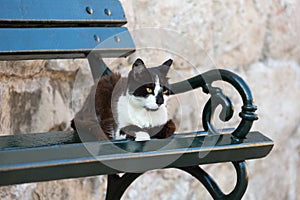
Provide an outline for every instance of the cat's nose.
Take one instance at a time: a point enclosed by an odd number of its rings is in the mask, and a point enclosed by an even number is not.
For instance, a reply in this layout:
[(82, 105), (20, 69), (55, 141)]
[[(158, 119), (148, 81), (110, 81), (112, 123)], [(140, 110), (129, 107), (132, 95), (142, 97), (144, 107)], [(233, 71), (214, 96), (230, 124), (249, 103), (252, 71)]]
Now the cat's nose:
[(164, 102), (164, 101), (163, 97), (159, 97), (159, 95), (156, 100), (156, 104), (159, 106), (163, 104)]

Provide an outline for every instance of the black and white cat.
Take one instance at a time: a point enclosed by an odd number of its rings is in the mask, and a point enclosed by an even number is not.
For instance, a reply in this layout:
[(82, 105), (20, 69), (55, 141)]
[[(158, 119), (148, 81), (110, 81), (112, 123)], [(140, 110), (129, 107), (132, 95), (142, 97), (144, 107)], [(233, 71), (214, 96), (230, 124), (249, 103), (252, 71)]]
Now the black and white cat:
[(167, 100), (170, 93), (167, 75), (173, 60), (169, 60), (157, 67), (147, 68), (141, 59), (137, 59), (133, 64), (132, 69), (129, 73), (127, 78), (123, 78), (118, 72), (103, 76), (93, 88), (86, 101), (82, 109), (76, 115), (72, 123), (73, 128), (81, 131), (90, 132), (99, 139), (106, 139), (106, 138), (118, 140), (119, 139), (132, 138), (136, 141), (141, 141), (150, 140), (150, 138), (166, 138), (172, 135), (175, 131), (175, 125), (172, 120), (169, 120), (166, 105)]

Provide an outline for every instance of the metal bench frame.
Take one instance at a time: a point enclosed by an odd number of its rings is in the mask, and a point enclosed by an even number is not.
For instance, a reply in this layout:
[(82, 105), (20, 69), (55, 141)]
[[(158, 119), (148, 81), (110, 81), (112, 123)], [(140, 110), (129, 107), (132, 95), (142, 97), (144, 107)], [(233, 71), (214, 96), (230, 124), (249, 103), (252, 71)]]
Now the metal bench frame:
[[(106, 199), (120, 199), (125, 191), (132, 182), (146, 171), (154, 169), (169, 168), (176, 168), (189, 173), (201, 182), (206, 188), (214, 199), (241, 199), (247, 189), (248, 177), (247, 166), (245, 160), (265, 157), (271, 150), (274, 142), (259, 132), (250, 132), (253, 121), (257, 119), (256, 110), (250, 89), (242, 78), (231, 72), (224, 70), (212, 70), (187, 80), (171, 85), (172, 95), (185, 92), (201, 87), (204, 93), (211, 95), (202, 113), (202, 120), (204, 131), (186, 134), (177, 134), (170, 138), (161, 140), (155, 139), (145, 142), (137, 142), (128, 140), (114, 141), (93, 141), (83, 142), (75, 131), (17, 135), (0, 137), (0, 186), (41, 181), (46, 181), (100, 175), (108, 175), (108, 183)], [(127, 22), (120, 2), (115, 0), (92, 1), (74, 0), (41, 2), (37, 0), (32, 0), (25, 3), (17, 0), (6, 0), (2, 5), (0, 17), (0, 38), (7, 42), (0, 44), (0, 60), (45, 59), (72, 58), (88, 58), (92, 73), (95, 80), (101, 76), (112, 73), (101, 58), (106, 57), (117, 57), (126, 56), (134, 52), (135, 48), (129, 33), (125, 27), (120, 27)], [(222, 121), (229, 121), (233, 115), (233, 106), (230, 99), (218, 88), (211, 85), (218, 80), (224, 81), (232, 85), (239, 93), (243, 101), (243, 105), (239, 114), (241, 121), (236, 129), (221, 131), (215, 129), (211, 120), (217, 106), (222, 105)], [(199, 165), (232, 161), (237, 174), (236, 186), (231, 193), (225, 195), (214, 181)], [(160, 160), (174, 160), (165, 166), (161, 166)], [(93, 155), (87, 149), (91, 147), (102, 151), (95, 151)], [(110, 41), (104, 46), (99, 45), (103, 40)], [(212, 144), (205, 144), (205, 140), (216, 141)], [(115, 174), (125, 172), (122, 178)], [(126, 166), (126, 168), (120, 168), (111, 166)]]

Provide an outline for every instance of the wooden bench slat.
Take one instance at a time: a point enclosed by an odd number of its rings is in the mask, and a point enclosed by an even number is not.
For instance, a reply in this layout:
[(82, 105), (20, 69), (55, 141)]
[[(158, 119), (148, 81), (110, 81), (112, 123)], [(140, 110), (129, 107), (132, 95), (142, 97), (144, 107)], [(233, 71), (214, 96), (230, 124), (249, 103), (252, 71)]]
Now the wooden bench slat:
[[(61, 140), (58, 144), (49, 145), (45, 140), (45, 147), (40, 142), (39, 147), (25, 146), (12, 149), (12, 145), (2, 143), (0, 150), (0, 185), (7, 185), (12, 184), (80, 177), (107, 174), (113, 174), (124, 171), (135, 172), (139, 172), (166, 167), (177, 167), (192, 166), (211, 163), (236, 161), (259, 158), (266, 156), (271, 150), (273, 146), (273, 142), (268, 138), (258, 132), (250, 132), (243, 143), (237, 144), (232, 143), (230, 134), (214, 135), (208, 135), (202, 132), (187, 135), (183, 134), (176, 135), (174, 138), (159, 140), (152, 140), (145, 142), (137, 142), (125, 140), (117, 141), (104, 141), (66, 144)], [(5, 136), (4, 141), (12, 141), (15, 136)], [(38, 141), (44, 134), (35, 134), (34, 136)], [(70, 132), (60, 134), (67, 134), (66, 141), (70, 142)], [(20, 143), (26, 138), (25, 134)]]
[(36, 133), (22, 134), (16, 135), (10, 136), (12, 135), (6, 136), (0, 136), (0, 150), (17, 149), (34, 147), (45, 146), (63, 144), (70, 144), (79, 143), (81, 142), (77, 134), (76, 134), (72, 131), (66, 131), (62, 132), (56, 132)]
[(18, 0), (2, 0), (0, 10), (1, 15), (0, 22), (0, 27), (54, 27), (94, 26), (121, 26), (127, 22), (121, 3), (117, 0), (102, 0), (98, 1), (88, 0), (66, 0), (62, 1), (58, 0), (45, 1), (37, 0), (28, 0), (24, 1)]
[(126, 56), (134, 51), (135, 49), (134, 43), (126, 27), (106, 28), (102, 27), (98, 28), (91, 27), (89, 28), (10, 28), (4, 28), (0, 29), (0, 37), (2, 41), (0, 47), (0, 60), (38, 59), (63, 58), (85, 58), (88, 53), (93, 50), (98, 50), (102, 57), (115, 57)]

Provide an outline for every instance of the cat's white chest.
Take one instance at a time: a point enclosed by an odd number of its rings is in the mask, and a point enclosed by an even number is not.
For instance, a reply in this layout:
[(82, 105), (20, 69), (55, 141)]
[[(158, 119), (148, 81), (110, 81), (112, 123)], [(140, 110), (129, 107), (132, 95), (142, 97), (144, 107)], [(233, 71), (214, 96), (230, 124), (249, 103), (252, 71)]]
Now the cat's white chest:
[(135, 125), (141, 128), (145, 128), (154, 127), (162, 125), (166, 123), (168, 118), (167, 112), (167, 108), (164, 106), (160, 107), (157, 111), (148, 111), (144, 108), (136, 107), (131, 104), (130, 104), (129, 100), (127, 96), (121, 96), (119, 99), (117, 106), (118, 113), (117, 115), (118, 121), (118, 128), (120, 129), (127, 126), (131, 125)]

